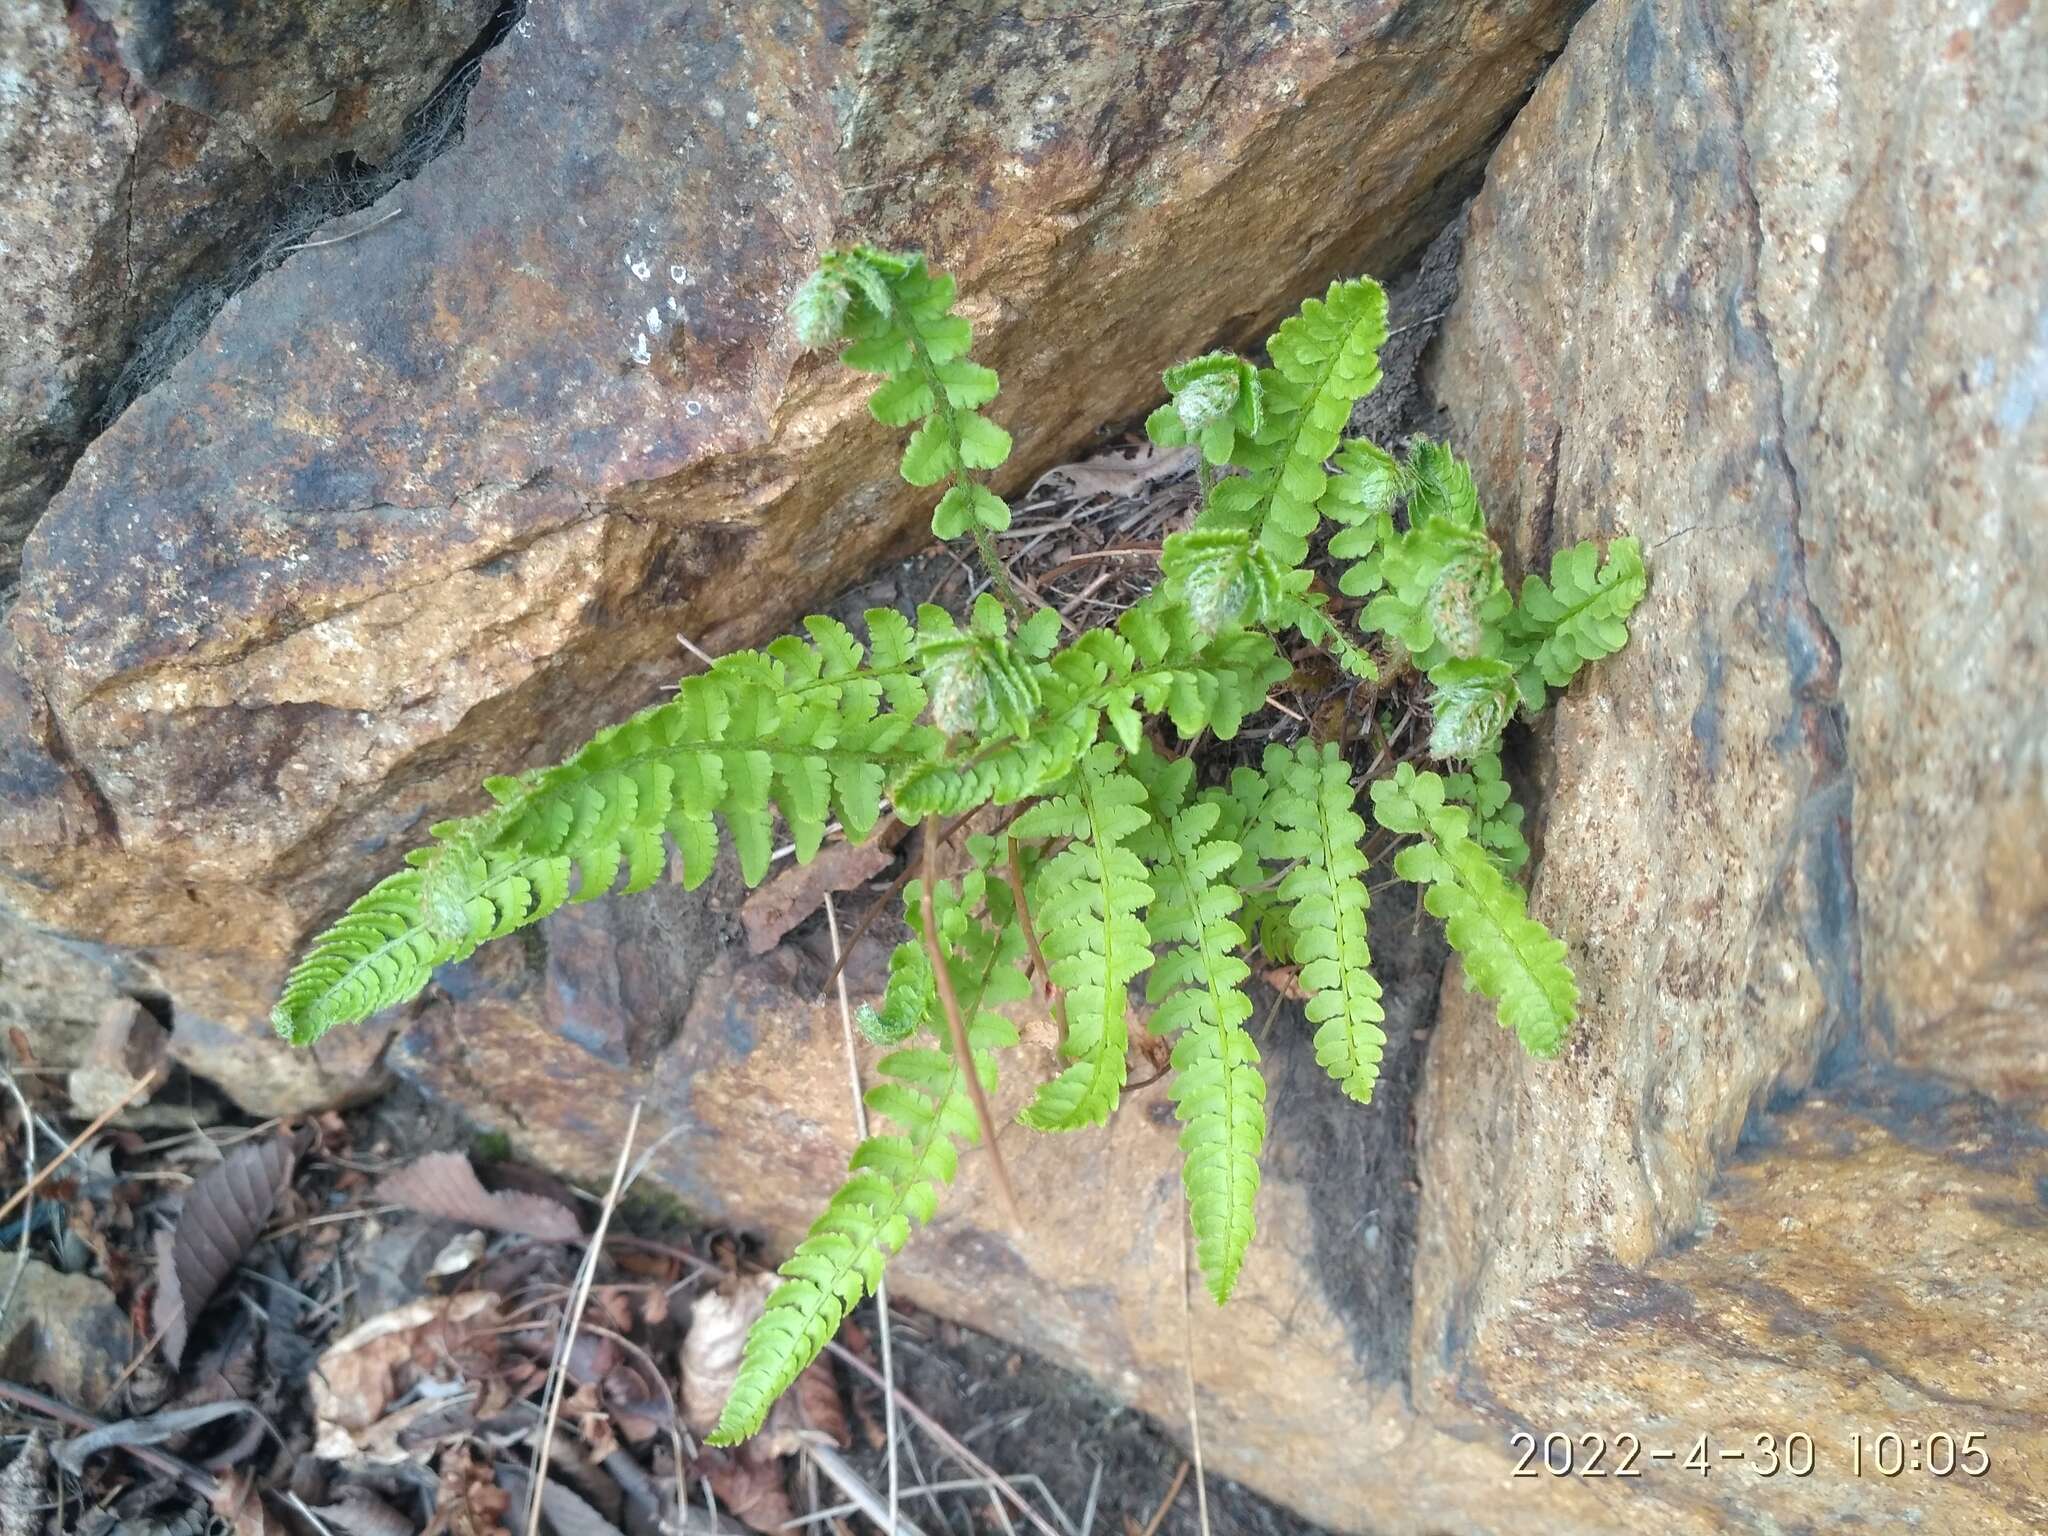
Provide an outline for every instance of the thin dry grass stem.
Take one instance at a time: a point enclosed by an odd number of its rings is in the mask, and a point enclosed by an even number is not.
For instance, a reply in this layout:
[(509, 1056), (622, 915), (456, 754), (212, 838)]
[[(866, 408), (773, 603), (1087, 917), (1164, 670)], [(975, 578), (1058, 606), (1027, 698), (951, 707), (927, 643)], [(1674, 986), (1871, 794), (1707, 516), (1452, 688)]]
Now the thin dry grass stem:
[(1191, 1465), (1187, 1458), (1183, 1458), (1164, 1496), (1142, 1531), (1142, 1536), (1155, 1536), (1166, 1514), (1179, 1494), (1186, 1480)]
[(1068, 1032), (1067, 1013), (1062, 991), (1053, 981), (1030, 912), (1025, 889), (1021, 860), (1015, 839), (1006, 837), (1006, 873), (1034, 972), (1052, 1011), (1058, 1028), (1060, 1046), (1064, 1047)]
[(937, 879), (936, 839), (926, 840), (923, 851), (923, 880), (920, 897), (924, 944), (930, 961), (955, 1054), (967, 1084), (1000, 1198), (1012, 1227), (1021, 1234), (1025, 1228), (1020, 1205), (999, 1148), (995, 1124), (973, 1055), (948, 965), (939, 941), (933, 895)]
[[(286, 1491), (286, 1500), (299, 1515), (306, 1520), (318, 1536), (335, 1536), (332, 1528), (327, 1525), (312, 1508), (308, 1507), (296, 1492)], [(252, 1490), (252, 1497), (261, 1497), (255, 1494)]]
[[(884, 1381), (885, 1434), (887, 1470), (887, 1517), (883, 1530), (896, 1531), (900, 1504), (900, 1482), (898, 1448), (898, 1420), (892, 1347), (892, 1338), (886, 1276), (877, 1277), (876, 1294), (879, 1343)], [(869, 1132), (850, 1002), (844, 975), (839, 929), (832, 894), (827, 892), (824, 905), (835, 964), (835, 979), (858, 1136), (865, 1142)]]
[[(906, 860), (905, 869), (896, 877), (888, 891), (869, 905), (820, 988), (820, 997), (836, 983), (852, 953), (884, 910), (891, 908), (914, 876), (916, 867)], [(967, 812), (948, 821), (936, 836), (940, 843), (949, 842), (975, 812)], [(1024, 803), (1009, 810), (996, 830), (1004, 829), (1028, 807)], [(922, 836), (930, 836), (930, 822), (926, 821)]]
[[(1005, 1498), (1044, 1536), (1062, 1536), (1021, 1494), (1010, 1481), (994, 1471), (992, 1467), (907, 1396), (901, 1396), (904, 1413), (922, 1429), (951, 1457)], [(835, 1342), (828, 1342), (826, 1349), (875, 1384), (881, 1385), (880, 1373), (857, 1355)]]
[(16, 1207), (32, 1196), (34, 1192), (47, 1178), (134, 1100), (161, 1083), (166, 1074), (166, 1068), (158, 1067), (146, 1077), (138, 1080), (111, 1106), (92, 1121), (0, 1207), (0, 1221), (4, 1221)]
[(1183, 1362), (1187, 1393), (1192, 1462), (1196, 1480), (1200, 1536), (1209, 1536), (1211, 1531), (1202, 1461), (1202, 1452), (1196, 1384), (1193, 1361), (1192, 1285), (1193, 1265), (1188, 1238), (1189, 1222), (1184, 1214), (1180, 1224), (1181, 1243), (1183, 1323)]
[[(1011, 1480), (1001, 1475), (906, 1394), (899, 1391), (895, 1395), (903, 1415), (929, 1436), (944, 1452), (1015, 1507), (1041, 1536), (1063, 1536), (1062, 1532), (1050, 1523), (1019, 1493)], [(681, 1246), (628, 1234), (611, 1237), (611, 1242), (669, 1256), (706, 1278), (723, 1278), (726, 1272), (712, 1262)], [(826, 1342), (825, 1351), (880, 1389), (887, 1385), (881, 1371), (835, 1340)], [(920, 1483), (925, 1480), (911, 1440), (902, 1443)], [(928, 1493), (924, 1495), (938, 1512), (937, 1504)]]
[(1098, 550), (1084, 551), (1067, 557), (1047, 570), (1043, 578), (1048, 583), (1060, 576), (1085, 564), (1100, 560), (1145, 557), (1157, 560), (1163, 553), (1163, 545), (1153, 544), (1110, 545)]
[(541, 1431), (533, 1459), (524, 1536), (537, 1536), (541, 1519), (542, 1494), (551, 1455), (552, 1441), (561, 1408), (567, 1360), (579, 1328), (612, 1215), (625, 1185), (629, 1161), (643, 1106), (637, 1101), (631, 1112), (610, 1187), (604, 1199), (597, 1224), (580, 1265), (576, 1285), (559, 1334), (548, 1377)]
[(809, 1462), (823, 1472), (860, 1512), (879, 1525), (882, 1530), (895, 1536), (924, 1536), (920, 1528), (907, 1520), (901, 1520), (893, 1509), (885, 1510), (882, 1499), (823, 1435), (807, 1435), (804, 1450)]
[(405, 211), (403, 207), (395, 205), (381, 215), (360, 227), (335, 235), (301, 241), (282, 247), (280, 254), (341, 244), (366, 234), (401, 216)]
[[(37, 1181), (35, 1116), (11, 1071), (0, 1066), (0, 1080), (16, 1102), (23, 1121), (25, 1194)], [(33, 1198), (29, 1196), (27, 1209), (21, 1223), (21, 1234), (14, 1267), (4, 1294), (0, 1294), (0, 1321), (4, 1321), (25, 1272), (36, 1223)]]

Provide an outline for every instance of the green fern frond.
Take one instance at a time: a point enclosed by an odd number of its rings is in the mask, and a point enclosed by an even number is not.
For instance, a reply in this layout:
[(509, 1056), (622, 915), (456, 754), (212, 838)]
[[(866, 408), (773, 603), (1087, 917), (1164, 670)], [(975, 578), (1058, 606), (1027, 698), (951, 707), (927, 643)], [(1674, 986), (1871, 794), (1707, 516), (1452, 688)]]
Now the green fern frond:
[(1422, 839), (1396, 855), (1395, 870), (1402, 878), (1427, 886), (1425, 907), (1446, 924), (1446, 933), (1475, 990), (1497, 1002), (1501, 1024), (1514, 1030), (1526, 1050), (1540, 1057), (1555, 1057), (1577, 1015), (1578, 993), (1563, 944), (1527, 913), (1525, 894), (1471, 834), (1468, 809), (1447, 802), (1440, 776), (1401, 764), (1395, 776), (1372, 785), (1375, 816), (1385, 828)]
[(1026, 731), (989, 742), (970, 754), (929, 760), (896, 783), (892, 797), (899, 816), (956, 815), (983, 804), (1012, 804), (1048, 790), (1065, 780), (1100, 737), (1104, 722), (1128, 751), (1140, 743), (1144, 714), (1164, 713), (1183, 737), (1208, 729), (1224, 740), (1234, 736), (1244, 718), (1263, 704), (1268, 689), (1290, 670), (1268, 636), (1256, 631), (1232, 630), (1211, 638), (1200, 634), (1182, 607), (1143, 603), (1125, 614), (1115, 630), (1090, 630), (1034, 669), (1040, 704)]
[(1467, 762), (1496, 751), (1518, 697), (1514, 667), (1499, 659), (1476, 658), (1443, 660), (1428, 673), (1433, 689), (1430, 704), (1433, 722), (1429, 743), (1430, 755), (1440, 760)]
[(1406, 476), (1399, 462), (1383, 449), (1364, 439), (1347, 439), (1334, 458), (1334, 471), (1324, 505), (1325, 514), (1341, 526), (1329, 543), (1331, 556), (1347, 563), (1339, 579), (1339, 590), (1348, 596), (1365, 597), (1377, 592), (1383, 583), (1381, 564), (1384, 550), (1396, 537), (1392, 512), (1405, 492)]
[(1280, 895), (1287, 904), (1295, 958), (1301, 962), (1300, 981), (1309, 994), (1305, 1015), (1318, 1026), (1314, 1039), (1318, 1062), (1359, 1102), (1370, 1102), (1385, 1044), (1381, 990), (1372, 973), (1367, 928), (1369, 898), (1363, 878), (1368, 865), (1361, 845), (1366, 827), (1354, 808), (1349, 766), (1335, 747), (1302, 743), (1293, 748), (1269, 747), (1262, 766), (1269, 788), (1265, 813), (1274, 825), (1268, 856), (1299, 861), (1281, 882)]
[[(977, 1144), (978, 1127), (963, 1064), (952, 1055), (945, 1030), (928, 1007), (923, 1021), (938, 1044), (895, 1051), (876, 1066), (881, 1080), (865, 1096), (869, 1109), (895, 1127), (862, 1142), (851, 1157), (850, 1175), (780, 1272), (785, 1278), (748, 1334), (740, 1369), (710, 1442), (728, 1446), (758, 1431), (772, 1405), (836, 1333), (847, 1312), (876, 1287), (888, 1258), (907, 1242), (913, 1223), (929, 1224), (937, 1209), (938, 1188), (955, 1176), (959, 1144)], [(934, 891), (942, 946), (967, 1028), (972, 1065), (987, 1092), (996, 1084), (995, 1052), (1016, 1044), (1016, 1027), (991, 1009), (1024, 996), (1023, 941), (1007, 905), (1007, 892), (977, 872)], [(905, 897), (913, 928), (922, 921), (915, 892)], [(986, 901), (995, 926), (972, 915)]]
[(674, 697), (604, 731), (563, 763), (513, 778), (487, 780), (495, 808), (433, 827), (434, 843), (407, 856), (413, 868), (377, 886), (314, 944), (290, 975), (272, 1017), (281, 1035), (298, 1045), (416, 995), (435, 965), (466, 957), (480, 943), (537, 922), (568, 900), (590, 900), (619, 886), (634, 892), (658, 880), (673, 845), (687, 887), (710, 875), (723, 822), (750, 885), (764, 877), (772, 849), (775, 812), (788, 824), (800, 862), (812, 858), (834, 813), (855, 841), (872, 831), (886, 786), (941, 756), (945, 738), (914, 718), (925, 702), (914, 638), (900, 615), (880, 609), (867, 617), (877, 648), (871, 665), (846, 627), (821, 617), (808, 621), (811, 640), (785, 637), (763, 651), (734, 653), (680, 684)]
[(1144, 787), (1120, 767), (1120, 751), (1105, 742), (1089, 751), (1065, 787), (1024, 813), (1011, 829), (1018, 838), (1070, 838), (1068, 846), (1043, 862), (1034, 874), (1030, 898), (1052, 983), (1065, 993), (1068, 1029), (1061, 1051), (1073, 1064), (1041, 1088), (1019, 1119), (1038, 1130), (1068, 1130), (1104, 1123), (1118, 1101), (1126, 1077), (1128, 983), (1152, 964), (1151, 943), (1143, 914), (1154, 893), (1143, 865), (1125, 843), (1147, 824)]
[(1337, 448), (1355, 402), (1376, 387), (1380, 378), (1378, 352), (1386, 337), (1386, 298), (1378, 283), (1363, 278), (1332, 283), (1323, 300), (1310, 299), (1268, 339), (1271, 366), (1259, 372), (1265, 419), (1256, 434), (1238, 439), (1232, 461), (1251, 473), (1242, 492), (1228, 489), (1241, 482), (1226, 481), (1218, 487), (1218, 508), (1248, 513), (1248, 525), (1280, 566), (1291, 570), (1304, 562), (1329, 480), (1322, 466)]
[(1209, 527), (1169, 535), (1164, 542), (1161, 569), (1169, 598), (1184, 607), (1199, 632), (1212, 636), (1228, 628), (1266, 625), (1280, 618), (1287, 583), (1272, 557), (1245, 529)]
[[(1339, 582), (1353, 596), (1377, 590), (1360, 619), (1363, 626), (1398, 641), (1410, 654), (1418, 670), (1429, 672), (1448, 660), (1498, 657), (1505, 645), (1503, 626), (1514, 605), (1502, 577), (1499, 550), (1487, 533), (1469, 468), (1442, 446), (1418, 438), (1400, 478), (1407, 490), (1408, 528), (1396, 534), (1376, 518), (1367, 517), (1338, 539), (1360, 557)], [(1388, 472), (1383, 464), (1371, 461), (1359, 472), (1376, 496), (1384, 493)]]
[(879, 1010), (864, 1002), (856, 1012), (856, 1025), (867, 1039), (878, 1045), (896, 1045), (909, 1038), (931, 1017), (937, 999), (936, 980), (926, 951), (921, 942), (898, 944), (891, 953), (883, 1001)]
[(1263, 389), (1258, 370), (1232, 353), (1216, 351), (1167, 369), (1162, 377), (1171, 398), (1148, 417), (1145, 427), (1150, 440), (1161, 447), (1176, 447), (1191, 442), (1198, 443), (1205, 461), (1214, 466), (1229, 462), (1238, 437), (1255, 437), (1263, 423)]
[(1256, 1046), (1243, 1026), (1253, 1007), (1243, 988), (1251, 970), (1240, 956), (1247, 936), (1233, 919), (1243, 899), (1229, 878), (1243, 857), (1241, 846), (1219, 835), (1227, 795), (1187, 799), (1194, 766), (1188, 758), (1170, 762), (1148, 752), (1132, 760), (1133, 771), (1147, 787), (1151, 822), (1131, 844), (1155, 871), (1155, 896), (1146, 918), (1159, 959), (1147, 978), (1147, 1000), (1157, 1006), (1150, 1028), (1160, 1035), (1178, 1034), (1171, 1060), (1174, 1078), (1171, 1095), (1182, 1129), (1183, 1181), (1205, 1280), (1218, 1305), (1227, 1301), (1253, 1236), (1260, 1156), (1266, 1128), (1265, 1089)]
[(912, 486), (946, 485), (933, 513), (933, 532), (943, 540), (970, 533), (993, 582), (1009, 607), (1018, 603), (990, 534), (1010, 526), (1010, 506), (977, 477), (1007, 461), (1013, 445), (1009, 433), (979, 411), (999, 393), (995, 371), (966, 357), (973, 337), (970, 322), (952, 312), (957, 290), (952, 276), (930, 272), (921, 253), (887, 253), (867, 245), (826, 253), (817, 272), (800, 287), (790, 307), (798, 338), (809, 348), (847, 342), (840, 359), (847, 368), (886, 376), (870, 397), (870, 412), (884, 424), (912, 429), (901, 455), (899, 474)]
[(1511, 788), (1503, 778), (1501, 760), (1496, 751), (1474, 757), (1467, 771), (1442, 776), (1445, 802), (1465, 805), (1471, 813), (1471, 835), (1490, 853), (1505, 873), (1513, 875), (1527, 864), (1530, 853), (1522, 832), (1524, 809), (1513, 799)]
[(1507, 621), (1511, 641), (1528, 656), (1521, 666), (1521, 693), (1528, 706), (1540, 709), (1546, 700), (1545, 686), (1560, 689), (1568, 685), (1585, 663), (1617, 652), (1628, 640), (1627, 619), (1646, 594), (1647, 578), (1637, 540), (1627, 536), (1610, 542), (1603, 565), (1597, 545), (1589, 540), (1555, 554), (1548, 583), (1535, 572), (1525, 578), (1521, 599)]

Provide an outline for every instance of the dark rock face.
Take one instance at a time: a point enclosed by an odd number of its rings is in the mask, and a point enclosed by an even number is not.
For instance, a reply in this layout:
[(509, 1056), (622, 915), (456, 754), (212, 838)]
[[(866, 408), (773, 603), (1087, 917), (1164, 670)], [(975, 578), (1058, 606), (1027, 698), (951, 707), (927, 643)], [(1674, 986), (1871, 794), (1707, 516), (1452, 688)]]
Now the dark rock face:
[(13, 591), (22, 541), (88, 440), (195, 339), (223, 298), (327, 214), (349, 204), (351, 185), (418, 152), (412, 138), (451, 87), (450, 72), (485, 32), (495, 0), (413, 5), (384, 0), (257, 0), (235, 5), (19, 0), (0, 15), (0, 225), (6, 228), (0, 302), (11, 318), (0, 358), (0, 603)]

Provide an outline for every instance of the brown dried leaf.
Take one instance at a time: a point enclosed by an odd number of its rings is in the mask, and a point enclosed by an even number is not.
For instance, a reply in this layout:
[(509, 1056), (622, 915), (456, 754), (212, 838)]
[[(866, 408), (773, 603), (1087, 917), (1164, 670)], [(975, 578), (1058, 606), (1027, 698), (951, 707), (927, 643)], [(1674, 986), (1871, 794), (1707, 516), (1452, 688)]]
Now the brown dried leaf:
[[(623, 1536), (622, 1532), (579, 1495), (565, 1485), (548, 1478), (543, 1484), (540, 1499), (542, 1514), (548, 1526), (559, 1536)], [(500, 1480), (511, 1488), (518, 1503), (525, 1505), (525, 1493), (530, 1481), (525, 1471), (507, 1468), (500, 1471)]]
[(181, 1362), (191, 1326), (262, 1233), (289, 1182), (295, 1159), (294, 1144), (287, 1138), (273, 1137), (236, 1146), (222, 1161), (199, 1176), (188, 1191), (171, 1240), (158, 1243), (158, 1287), (155, 1323), (164, 1336), (164, 1356), (175, 1367)]
[(1113, 449), (1085, 460), (1048, 469), (1030, 489), (1035, 494), (1047, 480), (1057, 477), (1066, 482), (1074, 498), (1084, 501), (1098, 495), (1120, 497), (1142, 495), (1193, 466), (1196, 452), (1192, 445), (1163, 450), (1146, 441), (1129, 450)]
[(470, 1292), (455, 1296), (417, 1300), (364, 1323), (330, 1346), (320, 1357), (310, 1384), (316, 1425), (316, 1454), (331, 1460), (367, 1459), (383, 1462), (425, 1459), (423, 1447), (403, 1437), (418, 1421), (445, 1410), (448, 1404), (429, 1397), (389, 1415), (388, 1406), (425, 1376), (474, 1380), (492, 1372), (496, 1364), (499, 1297), (489, 1292)]
[(782, 1464), (779, 1458), (760, 1455), (744, 1448), (736, 1454), (711, 1453), (699, 1461), (699, 1472), (708, 1481), (722, 1510), (759, 1532), (778, 1532), (795, 1516), (786, 1488)]
[(213, 1513), (227, 1523), (234, 1536), (290, 1536), (289, 1527), (268, 1512), (260, 1493), (253, 1486), (253, 1476), (245, 1471), (231, 1471), (220, 1478), (211, 1505)]
[(314, 1512), (328, 1527), (344, 1536), (415, 1536), (417, 1528), (415, 1522), (365, 1488), (350, 1485), (339, 1493), (339, 1502), (314, 1508)]
[(376, 1198), (426, 1215), (551, 1242), (580, 1242), (583, 1235), (575, 1214), (554, 1200), (526, 1193), (485, 1191), (466, 1157), (456, 1152), (426, 1154), (405, 1168), (385, 1177), (376, 1187)]
[(809, 865), (787, 867), (746, 897), (740, 914), (751, 954), (762, 955), (775, 948), (786, 934), (822, 907), (826, 894), (851, 890), (877, 875), (892, 862), (894, 855), (881, 836), (862, 843), (833, 842), (823, 847)]
[(0, 1473), (0, 1536), (37, 1536), (43, 1526), (51, 1461), (41, 1435), (31, 1432), (15, 1457)]
[(736, 1379), (748, 1330), (765, 1309), (767, 1299), (781, 1282), (773, 1273), (736, 1277), (696, 1300), (680, 1358), (684, 1417), (691, 1430), (702, 1439), (715, 1425)]
[(761, 1438), (768, 1454), (787, 1455), (799, 1450), (805, 1432), (823, 1434), (841, 1449), (851, 1448), (850, 1435), (837, 1384), (827, 1357), (821, 1354), (804, 1369), (791, 1389), (772, 1407)]
[(434, 1515), (422, 1536), (511, 1536), (505, 1521), (510, 1509), (510, 1496), (496, 1484), (489, 1468), (476, 1460), (467, 1447), (457, 1446), (443, 1453), (438, 1464), (439, 1478)]

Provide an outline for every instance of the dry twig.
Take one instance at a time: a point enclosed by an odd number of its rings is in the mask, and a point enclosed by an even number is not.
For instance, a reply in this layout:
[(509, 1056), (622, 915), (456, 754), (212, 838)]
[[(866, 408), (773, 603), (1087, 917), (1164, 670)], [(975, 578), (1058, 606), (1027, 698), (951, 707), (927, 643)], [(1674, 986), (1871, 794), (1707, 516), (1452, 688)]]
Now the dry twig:
[(637, 1101), (631, 1112), (612, 1181), (601, 1208), (598, 1221), (581, 1264), (549, 1373), (545, 1408), (532, 1471), (533, 1497), (529, 1498), (525, 1536), (537, 1536), (543, 1508), (539, 1491), (545, 1488), (553, 1436), (560, 1412), (567, 1361), (579, 1328), (611, 1218), (626, 1182), (628, 1163), (643, 1107)]
[(144, 1078), (138, 1080), (111, 1106), (97, 1117), (57, 1153), (55, 1157), (0, 1207), (0, 1221), (4, 1221), (16, 1207), (31, 1196), (36, 1188), (109, 1122), (138, 1097), (158, 1085), (166, 1074), (166, 1069), (160, 1066)]

